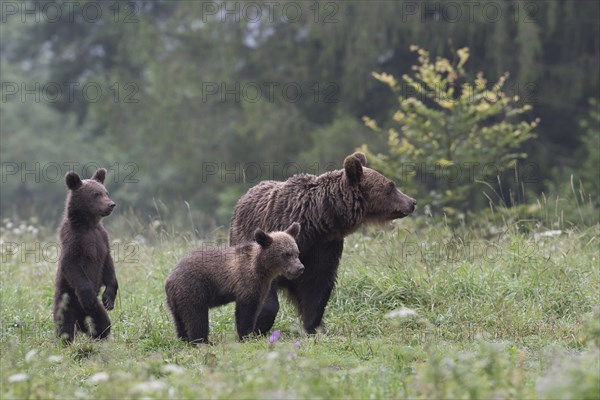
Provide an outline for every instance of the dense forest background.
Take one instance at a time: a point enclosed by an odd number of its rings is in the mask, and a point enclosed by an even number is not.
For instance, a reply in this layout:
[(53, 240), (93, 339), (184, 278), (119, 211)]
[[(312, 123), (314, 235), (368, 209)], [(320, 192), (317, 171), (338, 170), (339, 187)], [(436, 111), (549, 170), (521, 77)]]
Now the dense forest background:
[[(0, 118), (2, 175), (1, 218), (57, 222), (65, 196), (64, 175), (70, 168), (89, 178), (97, 165), (109, 168), (108, 188), (121, 211), (154, 218), (192, 218), (200, 231), (227, 224), (232, 207), (247, 188), (264, 179), (281, 179), (298, 172), (320, 173), (341, 167), (343, 158), (365, 143), (373, 153), (386, 151), (387, 137), (367, 127), (363, 117), (378, 121), (381, 126), (391, 126), (398, 103), (396, 94), (371, 74), (384, 72), (397, 77), (412, 73), (417, 60), (412, 44), (455, 63), (457, 50), (468, 46), (470, 57), (464, 67), (471, 80), (481, 71), (492, 84), (508, 71), (504, 92), (532, 108), (518, 118), (540, 121), (535, 130), (536, 138), (523, 143), (520, 150), (526, 154), (526, 179), (516, 180), (522, 192), (532, 193), (531, 202), (538, 194), (570, 192), (573, 185), (597, 202), (600, 151), (598, 117), (600, 50), (600, 7), (598, 1), (483, 1), (475, 2), (426, 1), (218, 2), (186, 1), (80, 1), (71, 7), (59, 2), (2, 2), (0, 54), (2, 89)], [(464, 212), (487, 206), (470, 198), (464, 202)], [(500, 193), (510, 189), (499, 183), (495, 189)], [(433, 214), (442, 212), (441, 208), (431, 207)]]

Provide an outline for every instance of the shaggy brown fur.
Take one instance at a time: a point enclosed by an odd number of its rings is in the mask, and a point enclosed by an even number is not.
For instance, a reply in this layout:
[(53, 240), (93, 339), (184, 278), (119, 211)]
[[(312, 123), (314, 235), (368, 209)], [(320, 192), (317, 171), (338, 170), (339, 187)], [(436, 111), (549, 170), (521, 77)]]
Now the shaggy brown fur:
[(168, 305), (173, 315), (178, 337), (193, 343), (204, 343), (208, 341), (209, 324), (208, 317), (209, 309), (235, 301), (236, 305), (235, 316), (237, 332), (240, 340), (254, 331), (258, 313), (274, 278), (280, 274), (291, 280), (301, 275), (304, 269), (299, 259), (299, 250), (294, 238), (300, 232), (300, 224), (294, 223), (284, 232), (273, 232), (268, 234), (259, 229), (254, 232), (255, 241), (234, 247), (197, 249), (192, 251), (183, 258), (170, 274), (165, 283)]
[[(58, 336), (66, 342), (71, 342), (74, 338), (76, 328), (95, 338), (105, 339), (110, 333), (110, 321), (106, 310), (113, 309), (118, 287), (112, 258), (110, 254), (108, 235), (101, 223), (101, 218), (110, 215), (115, 206), (103, 184), (107, 170), (102, 168), (97, 170), (91, 179), (82, 180), (75, 172), (66, 173), (65, 180), (69, 189), (62, 223), (60, 229), (61, 252), (57, 271), (53, 313)], [(103, 284), (105, 287), (101, 303), (97, 297)], [(92, 321), (86, 322), (86, 317), (90, 317)]]
[(305, 174), (296, 175), (283, 182), (265, 181), (250, 189), (237, 203), (231, 220), (230, 244), (235, 245), (251, 238), (254, 226), (262, 226), (269, 230), (276, 230), (286, 226), (293, 220), (302, 224), (302, 231), (297, 240), (300, 252), (300, 259), (305, 267), (305, 273), (298, 279), (292, 280), (282, 277), (275, 280), (259, 316), (256, 330), (265, 333), (271, 328), (279, 308), (277, 288), (285, 289), (296, 306), (302, 319), (305, 330), (313, 334), (321, 324), (324, 311), (335, 283), (338, 265), (342, 254), (344, 237), (355, 231), (364, 223), (380, 223), (407, 216), (415, 210), (416, 200), (407, 196), (397, 189), (393, 181), (366, 166), (366, 157), (361, 153), (355, 153), (344, 159), (344, 169), (333, 171), (317, 176)]

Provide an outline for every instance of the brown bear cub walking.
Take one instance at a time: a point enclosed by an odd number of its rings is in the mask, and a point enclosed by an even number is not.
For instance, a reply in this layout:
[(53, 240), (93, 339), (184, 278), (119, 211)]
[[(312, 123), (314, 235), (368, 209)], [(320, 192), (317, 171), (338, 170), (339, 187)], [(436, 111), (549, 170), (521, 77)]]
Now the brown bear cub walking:
[[(109, 335), (111, 323), (106, 310), (113, 309), (118, 286), (109, 246), (108, 235), (101, 223), (101, 218), (110, 215), (115, 206), (103, 184), (106, 176), (106, 169), (100, 167), (91, 178), (83, 180), (74, 172), (68, 172), (64, 178), (69, 189), (62, 223), (60, 229), (61, 252), (57, 271), (54, 304), (54, 318), (59, 338), (69, 343), (73, 341), (76, 328), (95, 338), (104, 339)], [(98, 296), (102, 285), (106, 286), (100, 303)]]
[(301, 229), (299, 223), (292, 223), (285, 232), (276, 232), (266, 233), (259, 229), (254, 232), (254, 242), (248, 242), (235, 247), (216, 247), (193, 250), (182, 259), (169, 275), (165, 284), (168, 305), (173, 315), (178, 337), (195, 344), (208, 342), (209, 324), (209, 309), (236, 301), (235, 317), (237, 332), (240, 340), (254, 331), (258, 313), (274, 278), (281, 275), (291, 280), (301, 275), (304, 269), (299, 259), (299, 250), (295, 240)]

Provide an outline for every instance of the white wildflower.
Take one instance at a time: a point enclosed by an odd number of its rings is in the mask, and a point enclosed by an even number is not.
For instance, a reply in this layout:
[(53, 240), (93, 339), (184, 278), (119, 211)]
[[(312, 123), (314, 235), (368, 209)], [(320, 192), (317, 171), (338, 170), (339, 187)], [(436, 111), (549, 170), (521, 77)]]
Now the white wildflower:
[(33, 349), (29, 351), (28, 351), (25, 356), (25, 360), (26, 362), (30, 362), (35, 356), (37, 354), (37, 350)]
[(29, 377), (26, 373), (19, 373), (13, 375), (8, 378), (8, 382), (11, 383), (28, 381)]
[(389, 312), (384, 316), (387, 318), (403, 318), (409, 316), (416, 315), (417, 313), (415, 310), (407, 308), (402, 308), (400, 309), (394, 310)]
[(142, 235), (139, 234), (135, 236), (133, 242), (132, 240), (132, 244), (139, 244), (143, 245), (147, 243), (147, 242), (146, 238)]
[(142, 382), (134, 386), (132, 390), (134, 392), (149, 392), (158, 391), (163, 389), (167, 386), (164, 382), (157, 380), (154, 380), (150, 381)]
[(536, 241), (540, 239), (540, 238), (551, 237), (559, 236), (563, 233), (562, 232), (561, 230), (550, 230), (543, 232), (534, 234), (534, 238)]
[(161, 371), (166, 374), (170, 374), (179, 375), (184, 373), (185, 369), (182, 367), (178, 365), (172, 364), (168, 364), (161, 367)]
[(109, 377), (108, 373), (104, 372), (100, 372), (93, 375), (89, 378), (87, 379), (87, 383), (93, 385), (106, 381), (110, 378)]
[(63, 357), (64, 356), (58, 355), (50, 355), (47, 360), (52, 363), (58, 363), (62, 361)]

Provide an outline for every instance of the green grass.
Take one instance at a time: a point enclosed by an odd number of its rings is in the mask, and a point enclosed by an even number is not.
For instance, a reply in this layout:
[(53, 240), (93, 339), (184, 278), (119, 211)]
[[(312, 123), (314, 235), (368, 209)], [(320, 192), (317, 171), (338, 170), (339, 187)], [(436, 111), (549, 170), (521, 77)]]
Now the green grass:
[[(600, 398), (600, 286), (599, 258), (600, 225), (583, 228), (572, 227), (551, 238), (538, 235), (546, 229), (519, 230), (518, 225), (499, 230), (464, 226), (453, 229), (440, 222), (415, 218), (396, 222), (388, 229), (369, 229), (348, 237), (339, 272), (338, 285), (325, 314), (326, 332), (306, 337), (291, 307), (285, 301), (274, 328), (282, 331), (280, 340), (270, 347), (265, 336), (238, 343), (234, 332), (233, 305), (210, 311), (212, 345), (192, 347), (176, 339), (164, 298), (163, 281), (178, 259), (199, 242), (190, 235), (140, 230), (135, 243), (127, 237), (119, 237), (110, 228), (123, 222), (115, 218), (106, 220), (112, 238), (121, 240), (114, 248), (120, 291), (115, 309), (110, 314), (114, 327), (109, 341), (96, 342), (80, 335), (71, 346), (63, 347), (55, 340), (51, 316), (55, 263), (51, 254), (7, 254), (6, 242), (32, 246), (37, 241), (43, 245), (56, 239), (41, 240), (46, 231), (14, 234), (8, 229), (2, 229), (3, 251), (0, 273), (2, 294), (0, 398), (406, 398)], [(387, 317), (391, 310), (408, 309), (404, 316)], [(223, 232), (217, 232), (212, 241), (222, 240)]]

